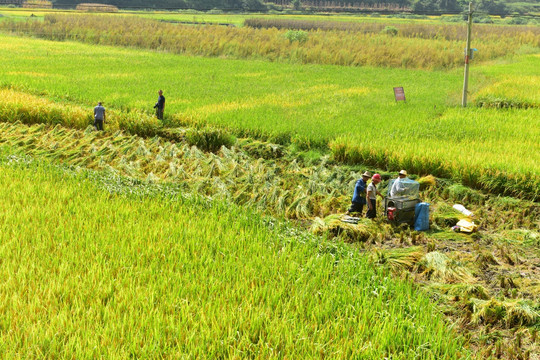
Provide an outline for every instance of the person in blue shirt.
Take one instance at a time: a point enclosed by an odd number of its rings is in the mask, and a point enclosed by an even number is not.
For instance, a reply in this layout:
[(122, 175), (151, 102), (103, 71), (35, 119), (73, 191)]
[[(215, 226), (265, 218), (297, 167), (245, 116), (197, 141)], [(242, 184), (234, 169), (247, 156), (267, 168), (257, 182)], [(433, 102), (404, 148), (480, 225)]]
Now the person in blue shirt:
[(163, 95), (163, 91), (161, 90), (159, 90), (158, 95), (159, 95), (158, 100), (154, 107), (156, 110), (156, 115), (158, 119), (163, 120), (163, 116), (165, 103), (165, 98)]
[(362, 174), (362, 179), (360, 179), (356, 182), (351, 206), (347, 212), (348, 214), (353, 213), (362, 213), (363, 209), (363, 206), (367, 203), (365, 193), (366, 195), (366, 186), (367, 181), (371, 178), (371, 174), (367, 171)]

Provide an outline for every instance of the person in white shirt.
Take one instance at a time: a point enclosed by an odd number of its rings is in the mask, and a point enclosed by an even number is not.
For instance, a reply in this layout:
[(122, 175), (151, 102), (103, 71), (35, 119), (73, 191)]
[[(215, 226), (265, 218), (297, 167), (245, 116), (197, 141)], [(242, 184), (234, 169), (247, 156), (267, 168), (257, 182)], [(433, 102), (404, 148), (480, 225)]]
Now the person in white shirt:
[(405, 190), (405, 188), (403, 185), (403, 180), (407, 178), (407, 174), (406, 170), (401, 170), (398, 175), (398, 179), (395, 180), (390, 191), (390, 197), (400, 196)]
[(366, 193), (366, 198), (368, 206), (368, 210), (365, 217), (372, 219), (376, 217), (376, 194), (382, 197), (381, 193), (377, 189), (377, 184), (381, 182), (381, 178), (380, 174), (373, 175), (371, 183), (367, 186)]

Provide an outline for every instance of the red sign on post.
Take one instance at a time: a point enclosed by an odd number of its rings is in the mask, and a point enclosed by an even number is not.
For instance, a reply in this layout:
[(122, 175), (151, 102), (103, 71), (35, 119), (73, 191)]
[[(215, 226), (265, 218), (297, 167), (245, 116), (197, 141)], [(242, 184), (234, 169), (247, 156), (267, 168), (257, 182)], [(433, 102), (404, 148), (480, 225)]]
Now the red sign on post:
[(399, 101), (406, 101), (405, 99), (405, 95), (403, 87), (395, 87), (393, 88), (396, 102)]

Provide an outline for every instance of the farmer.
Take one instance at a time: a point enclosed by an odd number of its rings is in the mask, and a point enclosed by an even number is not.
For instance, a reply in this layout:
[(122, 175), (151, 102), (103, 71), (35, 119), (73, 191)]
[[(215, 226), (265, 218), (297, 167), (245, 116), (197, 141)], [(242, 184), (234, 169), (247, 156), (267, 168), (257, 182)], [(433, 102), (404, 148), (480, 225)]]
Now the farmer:
[(390, 197), (393, 197), (401, 195), (405, 190), (405, 188), (403, 185), (403, 181), (407, 178), (407, 174), (406, 170), (401, 170), (398, 175), (398, 177), (394, 182), (390, 191)]
[(105, 112), (105, 108), (102, 106), (102, 102), (98, 102), (98, 104), (94, 109), (94, 127), (95, 127), (97, 131), (102, 131), (104, 130), (103, 125), (106, 118)]
[(368, 210), (366, 214), (366, 218), (374, 219), (376, 216), (376, 194), (382, 197), (381, 193), (377, 189), (377, 184), (381, 182), (381, 177), (378, 173), (372, 176), (372, 182), (368, 186), (366, 192), (366, 198), (368, 206)]
[(372, 175), (367, 171), (362, 174), (362, 178), (358, 180), (355, 185), (351, 206), (347, 212), (349, 214), (354, 212), (358, 213), (362, 213), (363, 207), (366, 203), (366, 198), (365, 200), (364, 194), (366, 190), (367, 182)]
[(159, 93), (158, 101), (155, 105), (154, 107), (156, 110), (156, 115), (158, 119), (162, 120), (163, 118), (165, 102), (165, 98), (163, 95), (163, 91), (161, 90), (159, 90), (158, 95)]

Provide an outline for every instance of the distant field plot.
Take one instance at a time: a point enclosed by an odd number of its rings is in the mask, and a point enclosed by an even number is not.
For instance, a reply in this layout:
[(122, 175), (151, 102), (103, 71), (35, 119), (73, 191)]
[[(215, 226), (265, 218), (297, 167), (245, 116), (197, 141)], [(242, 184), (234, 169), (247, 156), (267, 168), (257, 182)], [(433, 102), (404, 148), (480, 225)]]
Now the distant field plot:
[(367, 259), (344, 244), (322, 241), (276, 223), (270, 228), (259, 215), (225, 203), (180, 199), (174, 191), (142, 183), (134, 184), (107, 173), (82, 172), (77, 175), (52, 165), (40, 165), (16, 156), (7, 156), (9, 150), (3, 148), (0, 163), (0, 199), (2, 206), (0, 275), (5, 279), (0, 286), (2, 301), (2, 327), (11, 329), (0, 333), (0, 349), (6, 358), (198, 358), (313, 358), (317, 357), (344, 358), (443, 359), (470, 358), (464, 340), (446, 326), (426, 295), (414, 291), (410, 282), (395, 282), (389, 274), (368, 264)]
[[(534, 103), (530, 110), (458, 109), (463, 71), (432, 71), (283, 64), (260, 61), (229, 60), (179, 56), (163, 53), (107, 47), (98, 47), (66, 42), (56, 42), (1, 36), (0, 41), (5, 50), (0, 56), (3, 65), (0, 71), (2, 85), (64, 102), (90, 106), (101, 100), (111, 109), (151, 111), (159, 88), (164, 88), (167, 99), (166, 114), (185, 122), (204, 122), (228, 128), (238, 135), (252, 135), (285, 144), (292, 142), (302, 148), (331, 146), (338, 158), (344, 161), (361, 162), (398, 169), (406, 164), (419, 172), (464, 179), (468, 184), (489, 190), (533, 198), (538, 196), (539, 153), (539, 127), (538, 104), (530, 91), (520, 91), (521, 96), (528, 96)], [(482, 77), (473, 75), (470, 90), (481, 93), (484, 86), (496, 86), (508, 68), (517, 75), (537, 77), (539, 56), (523, 57), (525, 66), (511, 62), (477, 68)], [(394, 103), (392, 86), (404, 86), (407, 98), (407, 103)], [(499, 179), (494, 185), (485, 179), (495, 173)]]
[[(392, 16), (387, 16), (376, 14), (372, 16), (359, 14), (326, 14), (310, 15), (279, 13), (269, 13), (239, 14), (229, 13), (215, 14), (195, 11), (191, 10), (185, 11), (141, 11), (121, 10), (119, 15), (129, 15), (166, 21), (194, 23), (230, 24), (236, 26), (243, 26), (245, 20), (254, 18), (275, 19), (304, 20), (314, 21), (365, 22), (404, 23), (440, 23), (446, 17), (432, 16), (407, 16), (400, 15)], [(4, 8), (0, 7), (0, 14), (7, 16), (28, 17), (32, 15), (42, 18), (45, 14), (54, 13), (75, 13), (78, 11), (72, 10), (60, 10), (28, 9), (20, 9)]]
[[(381, 23), (375, 24), (286, 20), (280, 19), (252, 20), (249, 27), (235, 27), (211, 25), (190, 25), (168, 24), (158, 21), (129, 16), (93, 15), (62, 15), (48, 14), (43, 20), (11, 21), (0, 22), (0, 26), (3, 30), (20, 35), (34, 36), (52, 40), (71, 40), (94, 44), (132, 47), (170, 52), (178, 54), (241, 59), (261, 59), (286, 63), (341, 65), (352, 66), (370, 66), (417, 69), (451, 69), (463, 64), (463, 44), (466, 34), (464, 26), (448, 25), (404, 24), (388, 27)], [(476, 61), (485, 61), (512, 55), (537, 51), (540, 44), (540, 27), (498, 27), (479, 27), (475, 29), (475, 45), (482, 50), (476, 54)], [(300, 34), (289, 29), (307, 29)]]
[[(0, 7), (0, 14), (3, 17), (0, 17), (0, 21), (5, 20), (8, 18), (16, 18), (25, 19), (33, 16), (39, 18), (43, 18), (46, 14), (57, 13), (58, 11), (51, 9), (33, 9), (11, 8), (6, 8)], [(64, 10), (59, 12), (65, 12)]]
[[(265, 19), (295, 20), (325, 22), (381, 23), (388, 25), (399, 24), (447, 24), (466, 23), (462, 15), (449, 15), (433, 16), (401, 13), (386, 15), (375, 12), (371, 14), (338, 13), (296, 14), (289, 11), (271, 11), (267, 13), (216, 13), (191, 10), (167, 11), (145, 11), (120, 9), (119, 15), (126, 15), (159, 20), (186, 23), (227, 24), (235, 26), (243, 26), (246, 19), (260, 18)], [(10, 17), (12, 16), (24, 18), (31, 16), (42, 17), (46, 14), (53, 13), (82, 13), (76, 10), (54, 9), (40, 9), (4, 8), (0, 6), (0, 14)], [(496, 24), (503, 24), (508, 23), (511, 17), (502, 18), (498, 16), (490, 16), (491, 21)]]
[(426, 17), (418, 19), (410, 18), (402, 18), (382, 16), (381, 15), (375, 16), (352, 14), (345, 14), (341, 15), (337, 14), (304, 15), (298, 14), (263, 14), (259, 13), (255, 14), (230, 14), (184, 13), (150, 13), (144, 12), (139, 14), (135, 13), (132, 15), (162, 20), (168, 20), (184, 22), (230, 24), (238, 26), (243, 26), (246, 19), (258, 18), (271, 19), (304, 20), (326, 22), (328, 21), (374, 23), (440, 23), (441, 17)]

